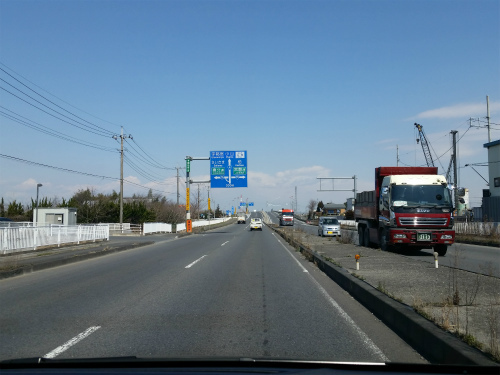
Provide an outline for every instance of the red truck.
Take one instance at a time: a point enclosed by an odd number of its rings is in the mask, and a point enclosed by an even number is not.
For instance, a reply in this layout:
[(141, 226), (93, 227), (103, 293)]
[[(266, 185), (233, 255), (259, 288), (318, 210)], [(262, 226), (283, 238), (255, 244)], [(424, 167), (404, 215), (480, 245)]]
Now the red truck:
[(294, 224), (294, 213), (293, 209), (282, 209), (280, 212), (279, 218), (280, 222), (280, 226), (293, 226)]
[(453, 228), (453, 206), (451, 194), (445, 177), (437, 174), (437, 167), (377, 167), (375, 171), (375, 190), (363, 192), (356, 194), (355, 208), (355, 219), (358, 225), (359, 245), (368, 247), (373, 244), (379, 244), (382, 250), (418, 250), (432, 247), (441, 257), (446, 254), (448, 246), (454, 243), (455, 235)]

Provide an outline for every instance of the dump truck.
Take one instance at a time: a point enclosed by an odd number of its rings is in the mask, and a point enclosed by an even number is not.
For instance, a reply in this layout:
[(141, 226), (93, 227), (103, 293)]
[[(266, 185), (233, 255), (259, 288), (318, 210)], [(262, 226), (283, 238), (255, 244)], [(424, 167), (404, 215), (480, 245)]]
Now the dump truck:
[(453, 228), (453, 204), (451, 190), (444, 176), (437, 175), (437, 167), (377, 167), (375, 171), (375, 191), (366, 191), (356, 194), (355, 207), (354, 213), (358, 228), (359, 245), (368, 247), (374, 245), (379, 245), (382, 250), (412, 251), (431, 248), (441, 256), (446, 254), (448, 246), (454, 243), (455, 235)]

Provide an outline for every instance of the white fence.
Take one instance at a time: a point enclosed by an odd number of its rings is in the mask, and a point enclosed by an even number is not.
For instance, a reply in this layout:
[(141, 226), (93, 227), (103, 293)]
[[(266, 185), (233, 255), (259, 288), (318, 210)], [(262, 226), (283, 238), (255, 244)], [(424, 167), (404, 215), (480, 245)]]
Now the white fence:
[[(143, 223), (143, 230), (142, 234), (161, 233), (161, 232), (172, 233), (172, 224), (160, 223)], [(205, 220), (198, 220), (192, 221), (192, 228), (213, 225), (230, 220), (230, 218), (215, 218), (217, 219)], [(187, 223), (184, 222), (175, 224), (176, 232), (186, 231), (186, 224)]]
[(79, 243), (85, 241), (109, 240), (109, 226), (105, 224), (89, 225), (66, 226), (56, 225), (32, 227), (6, 227), (0, 228), (0, 253), (3, 254), (18, 252), (29, 249), (35, 249), (42, 246), (67, 244), (68, 243)]
[(459, 222), (461, 223), (455, 223), (454, 226), (455, 232), (460, 234), (483, 235), (487, 236), (488, 235), (493, 235), (495, 234), (500, 235), (500, 227), (499, 223), (489, 222), (469, 222), (465, 223)]
[(172, 224), (163, 223), (159, 222), (161, 223), (144, 223), (143, 225), (143, 229), (142, 234), (144, 235), (152, 233), (163, 233), (161, 232), (168, 233), (172, 233)]
[(193, 229), (195, 227), (197, 227), (213, 225), (230, 220), (232, 218), (226, 217), (224, 218), (217, 218), (209, 220), (197, 220), (192, 222)]
[(109, 229), (111, 234), (116, 234), (114, 235), (123, 234), (135, 234), (139, 235), (142, 234), (142, 226), (141, 224), (121, 223), (123, 224), (115, 223), (106, 223), (107, 226), (108, 224), (110, 229)]

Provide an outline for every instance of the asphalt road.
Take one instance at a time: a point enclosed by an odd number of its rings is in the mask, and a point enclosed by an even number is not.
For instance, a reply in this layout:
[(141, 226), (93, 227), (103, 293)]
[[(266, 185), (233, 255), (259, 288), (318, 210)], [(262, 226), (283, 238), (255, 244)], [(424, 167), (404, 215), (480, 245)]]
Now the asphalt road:
[(0, 281), (0, 359), (46, 356), (50, 358), (80, 358), (130, 356), (163, 358), (208, 357), (237, 357), (315, 359), (343, 361), (387, 362), (425, 362), (417, 353), (327, 277), (266, 228), (262, 231), (249, 231), (248, 222), (244, 225), (235, 224), (208, 232), (176, 239), (172, 238), (139, 248)]
[[(500, 277), (500, 247), (495, 247), (460, 243), (456, 243), (449, 247), (445, 257), (439, 257), (439, 264), (485, 275), (490, 276)], [(399, 253), (413, 259), (430, 263), (434, 263), (433, 249), (424, 249), (419, 252), (409, 254)], [(317, 235), (317, 226), (307, 224), (296, 219), (295, 227), (308, 233)], [(270, 212), (269, 216), (273, 223), (280, 223), (275, 212)]]

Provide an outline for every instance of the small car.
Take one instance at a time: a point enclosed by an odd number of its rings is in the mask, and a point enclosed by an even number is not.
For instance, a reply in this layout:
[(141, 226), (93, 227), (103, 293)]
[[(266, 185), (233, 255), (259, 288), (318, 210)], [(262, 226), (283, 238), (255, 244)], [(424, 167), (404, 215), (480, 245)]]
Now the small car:
[(328, 217), (321, 217), (319, 218), (318, 227), (318, 236), (340, 236), (340, 224), (338, 220), (336, 218), (326, 216)]
[(262, 232), (262, 219), (258, 218), (252, 218), (251, 221), (250, 225), (250, 229), (251, 231), (255, 229), (256, 230), (261, 230)]

